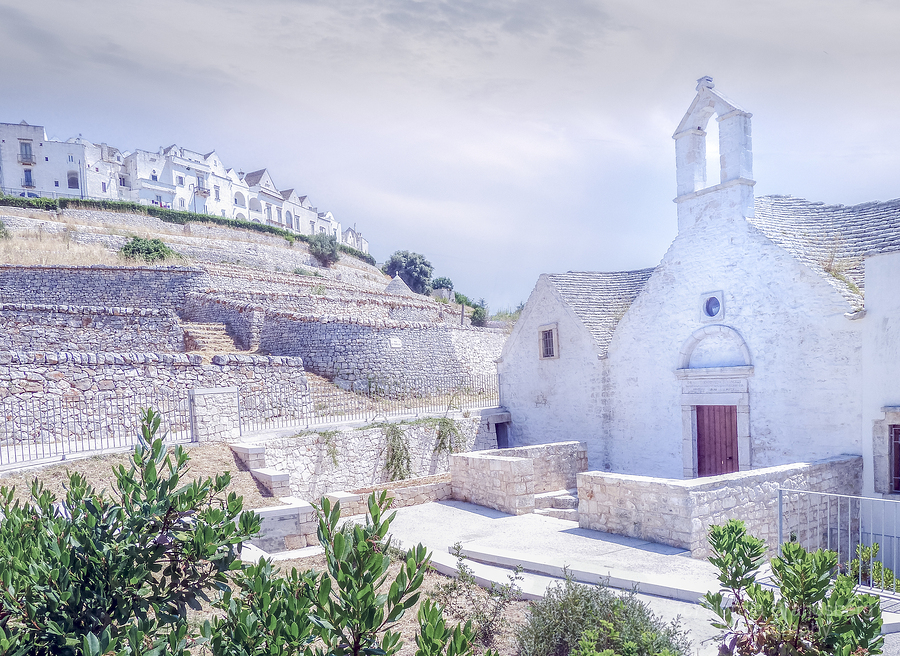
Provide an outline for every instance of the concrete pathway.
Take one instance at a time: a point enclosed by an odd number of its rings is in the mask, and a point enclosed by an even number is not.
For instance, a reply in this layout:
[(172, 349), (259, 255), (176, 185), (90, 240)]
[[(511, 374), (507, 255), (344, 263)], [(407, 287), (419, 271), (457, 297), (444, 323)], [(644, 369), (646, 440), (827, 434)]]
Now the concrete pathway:
[[(647, 603), (656, 614), (670, 621), (678, 616), (691, 635), (694, 652), (700, 656), (713, 656), (719, 652), (713, 638), (719, 633), (709, 624), (712, 614), (698, 605), (697, 600), (706, 591), (719, 589), (715, 568), (706, 561), (692, 559), (685, 550), (646, 541), (579, 528), (576, 522), (534, 514), (512, 516), (487, 508), (459, 501), (444, 501), (399, 509), (391, 528), (394, 544), (406, 547), (421, 543), (432, 551), (432, 562), (439, 571), (449, 574), (456, 573), (456, 558), (449, 553), (458, 542), (480, 585), (506, 583), (513, 567), (520, 563), (526, 570), (520, 583), (525, 598), (540, 598), (547, 586), (559, 582), (564, 567), (578, 580), (588, 583), (602, 581), (611, 587), (638, 591), (638, 597)], [(890, 656), (900, 656), (900, 633), (886, 636), (884, 653)], [(900, 631), (900, 615), (885, 613), (885, 630)]]

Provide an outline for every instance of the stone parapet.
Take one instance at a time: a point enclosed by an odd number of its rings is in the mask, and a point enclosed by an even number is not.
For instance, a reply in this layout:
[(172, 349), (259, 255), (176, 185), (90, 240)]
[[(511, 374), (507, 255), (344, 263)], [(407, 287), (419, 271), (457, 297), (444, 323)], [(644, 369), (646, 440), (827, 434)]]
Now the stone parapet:
[(587, 471), (588, 465), (587, 446), (586, 442), (570, 441), (568, 442), (559, 442), (542, 445), (504, 449), (498, 453), (508, 457), (516, 457), (532, 459), (534, 463), (534, 493), (538, 494), (566, 489), (574, 489), (577, 484), (577, 473)]
[(707, 539), (709, 527), (733, 519), (743, 520), (751, 534), (766, 541), (772, 554), (777, 545), (777, 491), (779, 487), (859, 496), (862, 490), (862, 458), (858, 456), (841, 456), (812, 463), (799, 463), (689, 480), (665, 479), (594, 471), (578, 473), (579, 525), (584, 528), (638, 538), (688, 549), (694, 558), (706, 558), (710, 554)]
[(534, 464), (531, 458), (516, 458), (497, 455), (503, 451), (451, 455), (450, 466), (453, 498), (498, 510), (502, 512), (514, 515), (528, 514), (534, 511)]

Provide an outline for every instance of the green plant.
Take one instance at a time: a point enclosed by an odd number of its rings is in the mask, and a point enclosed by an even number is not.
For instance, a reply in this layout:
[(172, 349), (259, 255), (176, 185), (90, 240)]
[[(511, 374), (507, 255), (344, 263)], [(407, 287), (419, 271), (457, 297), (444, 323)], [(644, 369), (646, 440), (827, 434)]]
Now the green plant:
[(849, 576), (855, 582), (865, 585), (895, 591), (896, 583), (893, 570), (884, 566), (877, 558), (880, 548), (879, 543), (873, 543), (870, 548), (859, 543), (856, 548), (857, 558), (852, 560), (849, 565)]
[(309, 238), (308, 243), (310, 253), (325, 267), (329, 267), (335, 263), (340, 259), (340, 252), (338, 241), (334, 236), (323, 233), (319, 233)]
[(408, 442), (405, 434), (399, 424), (386, 423), (381, 426), (383, 434), (386, 440), (385, 451), (385, 470), (388, 474), (391, 481), (408, 479), (411, 475), (411, 456)]
[(447, 277), (437, 277), (432, 282), (432, 289), (446, 289), (452, 291), (453, 289), (453, 284), (451, 280)]
[(323, 277), (322, 274), (317, 271), (310, 271), (299, 267), (294, 269), (293, 269), (292, 273), (296, 275), (314, 277)]
[(324, 296), (327, 292), (327, 287), (323, 284), (316, 284), (311, 290), (312, 295), (317, 295)]
[[(203, 625), (202, 633), (215, 656), (298, 654), (322, 656), (391, 656), (401, 647), (399, 634), (390, 629), (416, 601), (430, 558), (421, 544), (404, 554), (400, 570), (386, 591), (382, 591), (388, 580), (389, 554), (384, 545), (394, 513), (386, 517), (389, 501), (386, 492), (369, 496), (366, 526), (351, 525), (340, 528), (340, 505), (325, 498), (315, 507), (319, 518), (318, 537), (325, 553), (327, 571), (320, 574), (292, 572), (288, 579), (274, 578), (271, 562), (264, 560), (236, 577), (237, 592), (227, 593), (216, 604), (226, 615)], [(432, 612), (425, 619), (424, 628), (433, 639), (441, 636), (442, 617)], [(457, 651), (452, 656), (468, 656), (466, 651)]]
[(423, 255), (406, 251), (396, 251), (382, 267), (382, 271), (391, 277), (398, 275), (414, 292), (427, 295), (431, 292), (431, 277), (433, 270), (433, 266)]
[(325, 446), (327, 455), (328, 455), (334, 467), (338, 467), (338, 450), (335, 442), (335, 438), (340, 432), (336, 430), (332, 430), (330, 431), (319, 431), (318, 434), (321, 438), (323, 443)]
[(433, 451), (436, 453), (445, 453), (450, 454), (458, 452), (465, 446), (465, 440), (456, 422), (448, 417), (431, 418), (436, 428), (436, 442)]
[(5, 223), (0, 219), (0, 239), (7, 239), (11, 238), (10, 232)]
[(0, 194), (0, 206), (8, 206), (33, 209), (46, 210), (56, 210), (60, 207), (58, 201), (54, 199), (38, 197), (39, 198), (31, 198)]
[(519, 628), (516, 636), (520, 655), (525, 656), (564, 656), (579, 650), (583, 655), (608, 650), (628, 656), (654, 656), (664, 654), (690, 655), (690, 640), (678, 620), (667, 623), (654, 614), (633, 592), (616, 594), (603, 585), (591, 586), (580, 584), (567, 575), (563, 583), (549, 586), (543, 598), (532, 604), (525, 624)]
[[(414, 656), (461, 656), (472, 652), (475, 639), (475, 632), (470, 621), (451, 629), (446, 626), (441, 607), (427, 599), (421, 604), (418, 614), (419, 631), (416, 637), (417, 649)], [(484, 656), (498, 656), (494, 651), (488, 650)]]
[(226, 573), (235, 566), (241, 543), (260, 530), (260, 518), (253, 512), (242, 512), (242, 500), (233, 493), (224, 494), (230, 480), (228, 472), (211, 479), (183, 482), (189, 459), (180, 445), (170, 454), (159, 437), (160, 415), (149, 409), (141, 412), (141, 442), (135, 447), (128, 470), (122, 465), (114, 470), (116, 481), (113, 495), (95, 491), (78, 473), (70, 473), (66, 498), (60, 503), (36, 481), (32, 484), (32, 502), (13, 502), (14, 490), (0, 489), (0, 653), (45, 655), (158, 654), (182, 654), (190, 637), (185, 607), (200, 608), (199, 600), (208, 600), (207, 591), (227, 586)]
[(474, 307), (475, 303), (471, 299), (465, 295), (457, 291), (453, 291), (453, 296), (455, 303), (459, 305), (465, 305), (470, 307)]
[(826, 550), (808, 552), (795, 541), (782, 544), (782, 555), (770, 560), (778, 594), (756, 582), (757, 573), (765, 558), (765, 543), (747, 533), (743, 521), (731, 520), (726, 525), (710, 527), (709, 541), (714, 553), (709, 559), (719, 570), (720, 592), (707, 592), (700, 602), (718, 616), (712, 625), (724, 631), (720, 654), (757, 655), (806, 654), (846, 656), (881, 653), (883, 639), (880, 635), (882, 620), (879, 599), (873, 595), (854, 594), (854, 581), (844, 574), (833, 578), (837, 567), (837, 554)]
[(177, 257), (177, 253), (167, 246), (159, 239), (149, 239), (133, 236), (120, 250), (123, 256), (130, 259), (144, 259), (147, 263)]
[(485, 326), (487, 322), (487, 309), (483, 306), (479, 305), (474, 308), (470, 318), (471, 324), (472, 326), (481, 327)]
[(460, 542), (452, 546), (452, 553), (457, 559), (457, 576), (446, 583), (440, 584), (428, 595), (442, 605), (449, 616), (472, 623), (474, 638), (484, 646), (490, 646), (507, 621), (503, 615), (510, 603), (518, 599), (522, 592), (517, 583), (522, 579), (520, 566), (510, 575), (508, 584), (492, 584), (488, 590), (483, 590), (477, 583), (472, 570), (466, 563)]

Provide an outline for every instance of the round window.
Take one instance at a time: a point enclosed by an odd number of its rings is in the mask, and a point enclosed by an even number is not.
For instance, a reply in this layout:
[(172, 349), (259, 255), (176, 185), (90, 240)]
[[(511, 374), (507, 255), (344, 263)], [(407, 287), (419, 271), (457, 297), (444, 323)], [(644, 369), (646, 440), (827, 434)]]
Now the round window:
[(704, 306), (705, 313), (710, 317), (715, 317), (719, 313), (721, 306), (719, 301), (717, 297), (713, 296), (707, 299)]

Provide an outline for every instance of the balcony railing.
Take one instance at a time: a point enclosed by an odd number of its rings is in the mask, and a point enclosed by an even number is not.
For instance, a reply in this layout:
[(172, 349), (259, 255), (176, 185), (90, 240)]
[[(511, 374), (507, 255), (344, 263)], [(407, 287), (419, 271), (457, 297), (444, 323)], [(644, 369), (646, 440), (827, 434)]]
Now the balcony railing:
[(195, 189), (196, 195), (203, 197), (209, 197), (211, 193), (209, 187), (200, 186), (198, 185)]
[(24, 188), (35, 188), (35, 184), (33, 179), (23, 178), (21, 182), (21, 187)]
[(32, 165), (36, 164), (36, 157), (32, 154), (24, 154), (20, 153), (18, 156), (18, 162), (24, 165)]

